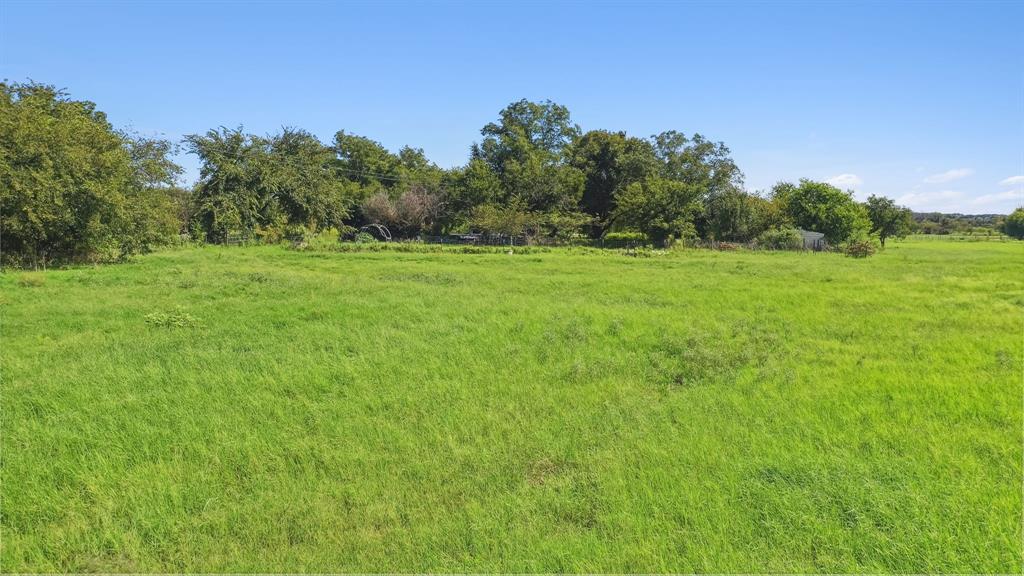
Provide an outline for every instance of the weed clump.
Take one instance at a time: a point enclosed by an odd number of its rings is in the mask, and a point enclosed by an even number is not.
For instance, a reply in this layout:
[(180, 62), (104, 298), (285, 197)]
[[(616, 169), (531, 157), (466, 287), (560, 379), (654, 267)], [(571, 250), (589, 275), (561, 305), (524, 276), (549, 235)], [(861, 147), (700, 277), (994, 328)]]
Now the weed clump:
[(41, 287), (45, 285), (45, 276), (38, 274), (23, 274), (19, 276), (17, 283), (20, 287), (31, 288)]
[(198, 319), (184, 311), (180, 307), (170, 312), (153, 312), (145, 316), (145, 323), (151, 326), (165, 328), (184, 328), (196, 326), (198, 323)]
[(406, 282), (427, 284), (434, 285), (452, 285), (459, 282), (459, 278), (455, 275), (450, 273), (440, 272), (433, 273), (427, 272), (410, 272), (408, 273), (400, 273), (384, 274), (380, 276), (381, 280), (389, 282)]
[(866, 258), (875, 254), (878, 249), (878, 242), (874, 238), (868, 237), (858, 237), (850, 240), (841, 246), (841, 250), (846, 256), (856, 258)]
[(741, 323), (734, 326), (731, 332), (696, 334), (683, 338), (663, 340), (647, 354), (648, 366), (653, 382), (669, 389), (686, 388), (730, 381), (743, 367), (748, 366), (758, 370), (767, 370), (770, 357), (779, 353), (779, 341), (776, 335), (750, 323)]

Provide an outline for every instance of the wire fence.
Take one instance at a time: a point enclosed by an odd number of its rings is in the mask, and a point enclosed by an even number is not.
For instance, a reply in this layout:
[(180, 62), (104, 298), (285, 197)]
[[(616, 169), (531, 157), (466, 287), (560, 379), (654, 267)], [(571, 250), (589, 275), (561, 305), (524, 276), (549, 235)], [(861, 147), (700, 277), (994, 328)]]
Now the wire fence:
[(524, 235), (482, 234), (453, 234), (449, 235), (429, 236), (421, 236), (423, 243), (434, 244), (465, 245), (492, 246), (525, 246), (529, 244), (536, 244), (536, 242), (530, 242), (531, 239)]
[(451, 244), (493, 246), (565, 246), (630, 249), (647, 247), (658, 248), (667, 248), (666, 242), (646, 241), (640, 241), (632, 239), (619, 239), (561, 238), (542, 236), (491, 234), (483, 234), (472, 233), (468, 234), (459, 234), (435, 236), (420, 236), (421, 241), (430, 244)]

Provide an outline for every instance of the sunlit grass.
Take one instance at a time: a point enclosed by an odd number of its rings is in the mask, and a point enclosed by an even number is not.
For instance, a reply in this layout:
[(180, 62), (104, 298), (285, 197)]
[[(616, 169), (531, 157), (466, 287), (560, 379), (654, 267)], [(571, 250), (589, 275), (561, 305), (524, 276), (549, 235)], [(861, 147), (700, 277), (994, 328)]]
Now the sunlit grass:
[(557, 250), (520, 254), (292, 252), (279, 247), (205, 248), (154, 254), (120, 266), (0, 275), (2, 326), (2, 571), (193, 571), (1012, 572), (1021, 571), (1024, 243), (906, 242), (864, 261), (828, 254), (686, 251), (644, 258)]

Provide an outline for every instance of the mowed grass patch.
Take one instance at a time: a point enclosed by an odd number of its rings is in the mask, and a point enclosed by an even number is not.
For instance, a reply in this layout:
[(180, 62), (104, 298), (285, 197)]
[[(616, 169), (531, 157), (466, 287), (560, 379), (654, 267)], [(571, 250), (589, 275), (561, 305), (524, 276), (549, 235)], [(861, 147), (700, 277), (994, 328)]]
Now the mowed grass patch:
[(1024, 391), (1024, 244), (903, 242), (866, 261), (825, 254), (686, 251), (644, 258), (557, 250), (519, 254), (293, 252), (279, 247), (193, 249), (149, 255), (126, 265), (0, 276), (2, 325), (2, 571), (721, 572), (1016, 572), (1021, 569), (1022, 396)]

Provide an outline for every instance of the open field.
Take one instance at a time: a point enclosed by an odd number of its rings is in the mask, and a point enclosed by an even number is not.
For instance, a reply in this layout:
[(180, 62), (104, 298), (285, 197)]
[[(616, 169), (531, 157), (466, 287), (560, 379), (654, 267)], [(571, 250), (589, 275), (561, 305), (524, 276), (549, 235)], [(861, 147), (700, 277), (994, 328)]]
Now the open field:
[(190, 249), (149, 255), (125, 265), (0, 276), (2, 327), (2, 571), (230, 571), (1019, 572), (1022, 567), (1022, 442), (1024, 390), (1024, 242), (911, 242), (862, 261), (831, 254), (686, 251), (647, 258), (555, 251), (524, 254), (304, 253), (274, 247)]

